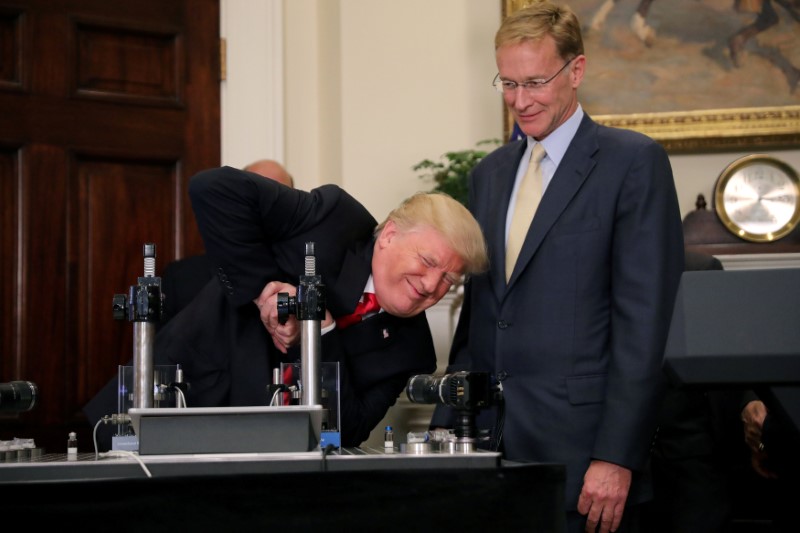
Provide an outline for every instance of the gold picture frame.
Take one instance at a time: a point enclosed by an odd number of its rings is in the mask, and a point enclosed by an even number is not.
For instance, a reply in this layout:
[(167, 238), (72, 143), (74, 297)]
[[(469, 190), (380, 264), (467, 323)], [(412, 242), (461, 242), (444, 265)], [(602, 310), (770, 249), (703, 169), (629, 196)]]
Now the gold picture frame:
[[(753, 106), (736, 100), (737, 95), (733, 87), (731, 97), (714, 100), (714, 90), (722, 88), (703, 84), (704, 76), (699, 81), (686, 78), (685, 84), (695, 83), (670, 111), (595, 113), (585, 94), (591, 95), (591, 80), (585, 80), (580, 90), (580, 99), (585, 109), (597, 123), (639, 131), (657, 140), (671, 152), (747, 151), (756, 148), (783, 148), (800, 146), (800, 81), (795, 82), (794, 88), (787, 86), (787, 95), (781, 95), (788, 105)], [(656, 31), (656, 42), (646, 45), (635, 38), (627, 19), (635, 10), (638, 2), (621, 0), (615, 3), (608, 35), (593, 34), (594, 42), (587, 38), (587, 29), (594, 20), (591, 9), (600, 9), (606, 0), (564, 0), (578, 15), (584, 28), (584, 42), (590, 62), (595, 51), (588, 46), (611, 41), (610, 31), (616, 32), (615, 37), (627, 47), (614, 53), (615, 66), (607, 69), (616, 77), (614, 91), (623, 108), (634, 100), (621, 94), (627, 86), (625, 75), (636, 76), (644, 69), (658, 66), (652, 56), (663, 57), (666, 46), (683, 45), (676, 53), (686, 54), (686, 49), (694, 51), (699, 49), (695, 42), (682, 43), (676, 36), (674, 20), (671, 29), (665, 22)], [(732, 63), (731, 52), (726, 56), (723, 43), (707, 43), (696, 61), (704, 60), (704, 69), (720, 65), (717, 80), (736, 71), (724, 62)], [(773, 76), (769, 81), (775, 85), (784, 84), (780, 70), (766, 63), (768, 56), (758, 50), (747, 54), (746, 61)], [(537, 0), (501, 0), (503, 18)], [(792, 39), (799, 44), (792, 48), (785, 63), (800, 76), (800, 40)], [(710, 101), (731, 103), (731, 107), (709, 106), (705, 108), (692, 108), (693, 94)], [(742, 2), (750, 6), (751, 13), (739, 13), (735, 15), (746, 23), (749, 17), (754, 20), (763, 2)], [(509, 138), (514, 121), (503, 105), (505, 138)], [(670, 0), (670, 7), (660, 6), (662, 19), (669, 8), (669, 17), (676, 17), (674, 1)], [(716, 2), (704, 7), (720, 10), (722, 3)], [(636, 68), (635, 60), (629, 58), (641, 58), (642, 68)], [(616, 66), (620, 57), (625, 58), (624, 68)], [(683, 16), (697, 18), (696, 11)], [(799, 28), (795, 25), (786, 30), (797, 32)], [(635, 95), (641, 103), (643, 90)], [(637, 46), (642, 50), (638, 56), (634, 55)], [(726, 17), (733, 17), (733, 13), (723, 12)], [(663, 40), (659, 40), (661, 29), (664, 33)], [(608, 92), (597, 98), (608, 98)], [(693, 0), (693, 7), (701, 3)], [(679, 74), (672, 74), (682, 82)]]

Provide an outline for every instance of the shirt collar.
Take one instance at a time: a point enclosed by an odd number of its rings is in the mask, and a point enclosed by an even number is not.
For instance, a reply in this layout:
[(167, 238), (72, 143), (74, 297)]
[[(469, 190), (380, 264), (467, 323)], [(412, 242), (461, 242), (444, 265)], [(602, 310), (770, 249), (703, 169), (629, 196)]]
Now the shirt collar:
[(365, 293), (369, 292), (370, 293), (375, 293), (375, 289), (374, 282), (372, 274), (371, 273), (368, 279), (364, 291)]
[[(555, 168), (557, 168), (577, 131), (583, 118), (584, 113), (579, 103), (575, 112), (562, 124), (554, 131), (545, 138), (541, 143), (544, 147), (548, 158), (553, 162)], [(532, 137), (527, 137), (528, 147), (529, 151), (536, 142)]]

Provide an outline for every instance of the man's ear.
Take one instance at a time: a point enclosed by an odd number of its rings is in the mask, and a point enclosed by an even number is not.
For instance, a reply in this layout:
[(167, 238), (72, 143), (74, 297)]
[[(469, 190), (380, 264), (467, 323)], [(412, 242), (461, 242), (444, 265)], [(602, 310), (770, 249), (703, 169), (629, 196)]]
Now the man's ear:
[(377, 243), (379, 247), (383, 248), (387, 247), (396, 236), (398, 232), (397, 226), (392, 220), (387, 221), (379, 234), (377, 239)]
[(586, 57), (583, 55), (579, 55), (574, 59), (570, 74), (571, 76), (571, 84), (574, 89), (577, 89), (580, 85), (584, 76), (585, 72), (585, 67)]

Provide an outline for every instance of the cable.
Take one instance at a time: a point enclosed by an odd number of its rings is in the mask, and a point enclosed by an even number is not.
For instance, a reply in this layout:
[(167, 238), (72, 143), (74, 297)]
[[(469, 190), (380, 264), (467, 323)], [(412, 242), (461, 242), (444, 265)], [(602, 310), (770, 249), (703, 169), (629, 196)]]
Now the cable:
[(113, 450), (98, 455), (103, 458), (110, 457), (130, 457), (136, 460), (140, 465), (144, 472), (149, 479), (153, 477), (151, 473), (141, 458), (135, 453), (130, 451), (124, 450)]
[(274, 384), (267, 387), (274, 387), (275, 389), (272, 394), (270, 401), (268, 405), (271, 406), (276, 406), (275, 402), (278, 397), (278, 394), (283, 392), (292, 393), (298, 390), (295, 385), (288, 386), (284, 384)]
[[(187, 403), (185, 393), (191, 386), (187, 383), (179, 380), (168, 384), (162, 384), (158, 386), (159, 390), (163, 393), (169, 391), (173, 391), (175, 394), (175, 408), (187, 408)], [(176, 372), (176, 379), (182, 379), (182, 373), (180, 370)], [(181, 376), (177, 376), (179, 372)]]
[(270, 406), (274, 406), (279, 393), (281, 392), (281, 388), (276, 388), (270, 400), (269, 405)]
[(329, 442), (322, 451), (322, 471), (327, 471), (327, 456), (333, 452), (338, 447), (333, 444)]
[(93, 431), (93, 440), (95, 455), (95, 460), (98, 460), (98, 449), (97, 434), (97, 430), (100, 424), (104, 422), (104, 419), (101, 418), (95, 425)]
[(175, 386), (176, 400), (176, 407), (181, 408), (186, 408), (187, 406), (186, 398), (181, 388)]
[(126, 425), (131, 424), (131, 417), (127, 414), (112, 414), (103, 416), (96, 424), (93, 431), (93, 438), (95, 453), (95, 460), (99, 459), (97, 438), (96, 435), (98, 426), (102, 423), (105, 424), (112, 423), (118, 425)]

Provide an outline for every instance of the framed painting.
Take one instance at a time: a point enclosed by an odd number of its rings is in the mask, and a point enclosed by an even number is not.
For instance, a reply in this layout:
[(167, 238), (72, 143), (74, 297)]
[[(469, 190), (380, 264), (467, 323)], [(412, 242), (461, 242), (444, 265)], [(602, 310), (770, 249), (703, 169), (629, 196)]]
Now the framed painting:
[[(583, 108), (599, 123), (641, 131), (659, 141), (671, 152), (700, 152), (762, 148), (800, 147), (800, 21), (800, 9), (795, 13), (774, 0), (558, 0), (573, 9), (581, 22), (588, 69), (578, 93)], [(538, 0), (501, 0), (504, 17)], [(514, 124), (505, 109), (506, 134)]]

